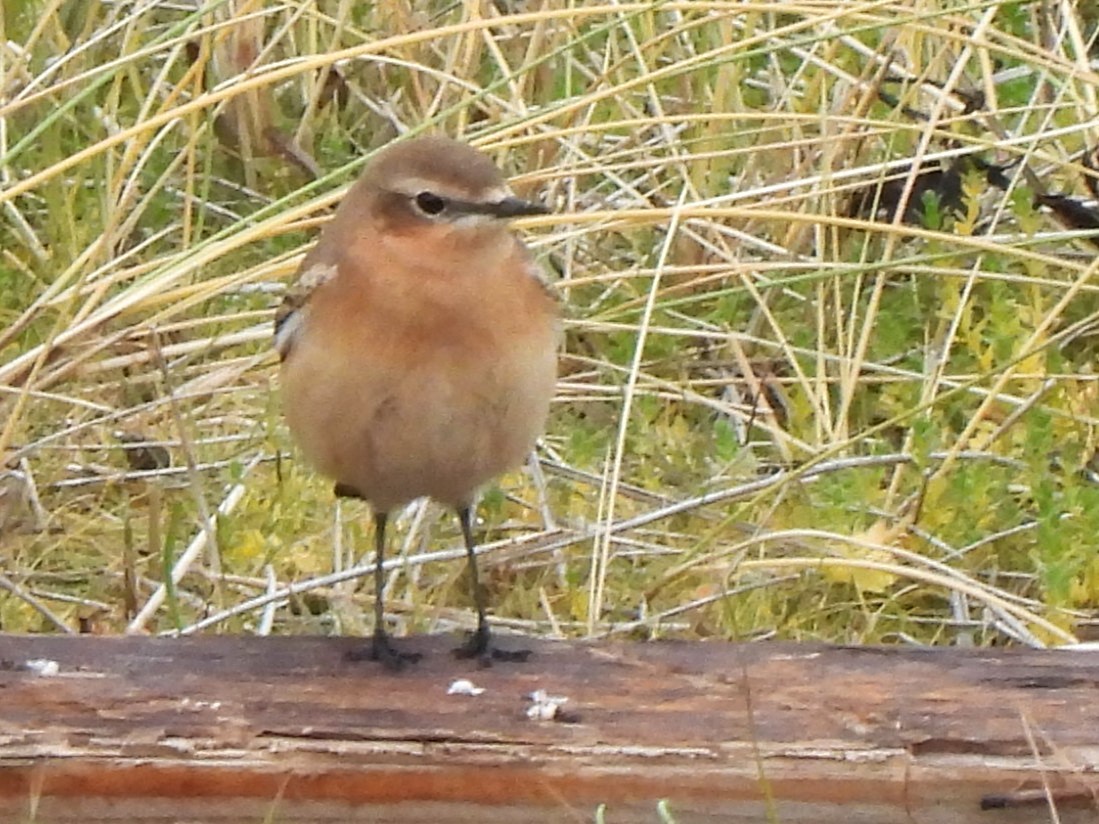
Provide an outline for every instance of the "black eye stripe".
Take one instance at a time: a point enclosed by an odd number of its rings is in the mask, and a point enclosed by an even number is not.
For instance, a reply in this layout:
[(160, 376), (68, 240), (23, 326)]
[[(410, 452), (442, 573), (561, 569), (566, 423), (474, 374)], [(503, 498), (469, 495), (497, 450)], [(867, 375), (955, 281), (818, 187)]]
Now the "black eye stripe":
[(428, 190), (423, 190), (410, 197), (415, 209), (426, 216), (434, 218), (444, 214), (454, 217), (465, 215), (482, 215), (505, 220), (517, 217), (547, 214), (549, 210), (539, 204), (522, 200), (513, 196), (506, 196), (501, 199), (493, 201), (467, 200), (437, 194)]

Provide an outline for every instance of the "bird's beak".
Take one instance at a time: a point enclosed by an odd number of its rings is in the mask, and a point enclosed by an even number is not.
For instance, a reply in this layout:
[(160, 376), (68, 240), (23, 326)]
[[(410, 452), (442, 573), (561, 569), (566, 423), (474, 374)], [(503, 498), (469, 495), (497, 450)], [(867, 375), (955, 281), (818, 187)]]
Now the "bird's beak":
[(500, 219), (507, 219), (519, 217), (549, 214), (550, 210), (540, 204), (524, 200), (513, 195), (496, 202), (484, 204), (484, 212)]

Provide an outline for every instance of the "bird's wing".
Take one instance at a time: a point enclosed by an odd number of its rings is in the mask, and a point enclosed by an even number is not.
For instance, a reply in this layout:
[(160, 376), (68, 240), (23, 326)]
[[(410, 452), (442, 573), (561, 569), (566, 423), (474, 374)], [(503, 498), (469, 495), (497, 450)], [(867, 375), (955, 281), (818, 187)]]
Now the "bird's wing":
[(519, 252), (523, 259), (523, 264), (526, 271), (539, 285), (544, 293), (556, 304), (561, 304), (561, 298), (556, 288), (549, 280), (543, 267), (538, 264), (530, 248), (524, 243), (517, 241)]
[(300, 332), (309, 300), (316, 289), (333, 278), (339, 269), (334, 263), (310, 263), (308, 257), (303, 262), (301, 273), (294, 284), (290, 287), (276, 311), (274, 322), (274, 344), (281, 360), (285, 361), (292, 350), (295, 341)]

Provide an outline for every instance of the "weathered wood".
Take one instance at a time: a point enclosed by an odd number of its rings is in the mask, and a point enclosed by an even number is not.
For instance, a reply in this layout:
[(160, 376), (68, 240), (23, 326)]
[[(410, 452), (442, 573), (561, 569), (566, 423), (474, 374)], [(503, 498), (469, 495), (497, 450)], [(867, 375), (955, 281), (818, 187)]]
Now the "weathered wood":
[[(210, 637), (182, 639), (0, 636), (0, 820), (40, 822), (262, 822), (437, 822), (592, 821), (600, 803), (610, 823), (658, 821), (657, 802), (666, 798), (677, 823), (765, 821), (769, 807), (780, 822), (988, 822), (1010, 824), (1049, 820), (1047, 789), (1063, 822), (1095, 821), (1099, 808), (1099, 654), (1052, 651), (825, 647), (789, 644), (662, 643), (601, 645), (535, 642), (531, 661), (482, 670), (448, 655), (451, 638), (402, 639), (426, 657), (419, 665), (397, 674), (346, 656), (362, 644), (355, 639)], [(561, 721), (529, 720), (527, 694), (539, 689), (568, 698)], [(468, 678), (486, 691), (478, 696), (446, 695), (456, 678)], [(35, 658), (56, 661), (57, 675), (39, 675), (25, 663)]]

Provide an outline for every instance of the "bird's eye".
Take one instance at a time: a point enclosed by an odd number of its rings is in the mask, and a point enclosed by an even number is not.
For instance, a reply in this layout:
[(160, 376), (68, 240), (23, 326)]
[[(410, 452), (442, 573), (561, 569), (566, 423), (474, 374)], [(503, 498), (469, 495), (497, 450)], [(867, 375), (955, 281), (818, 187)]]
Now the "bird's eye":
[(446, 203), (445, 199), (429, 191), (424, 191), (419, 193), (415, 196), (414, 201), (419, 210), (426, 215), (431, 216), (436, 216), (442, 213), (446, 207)]

